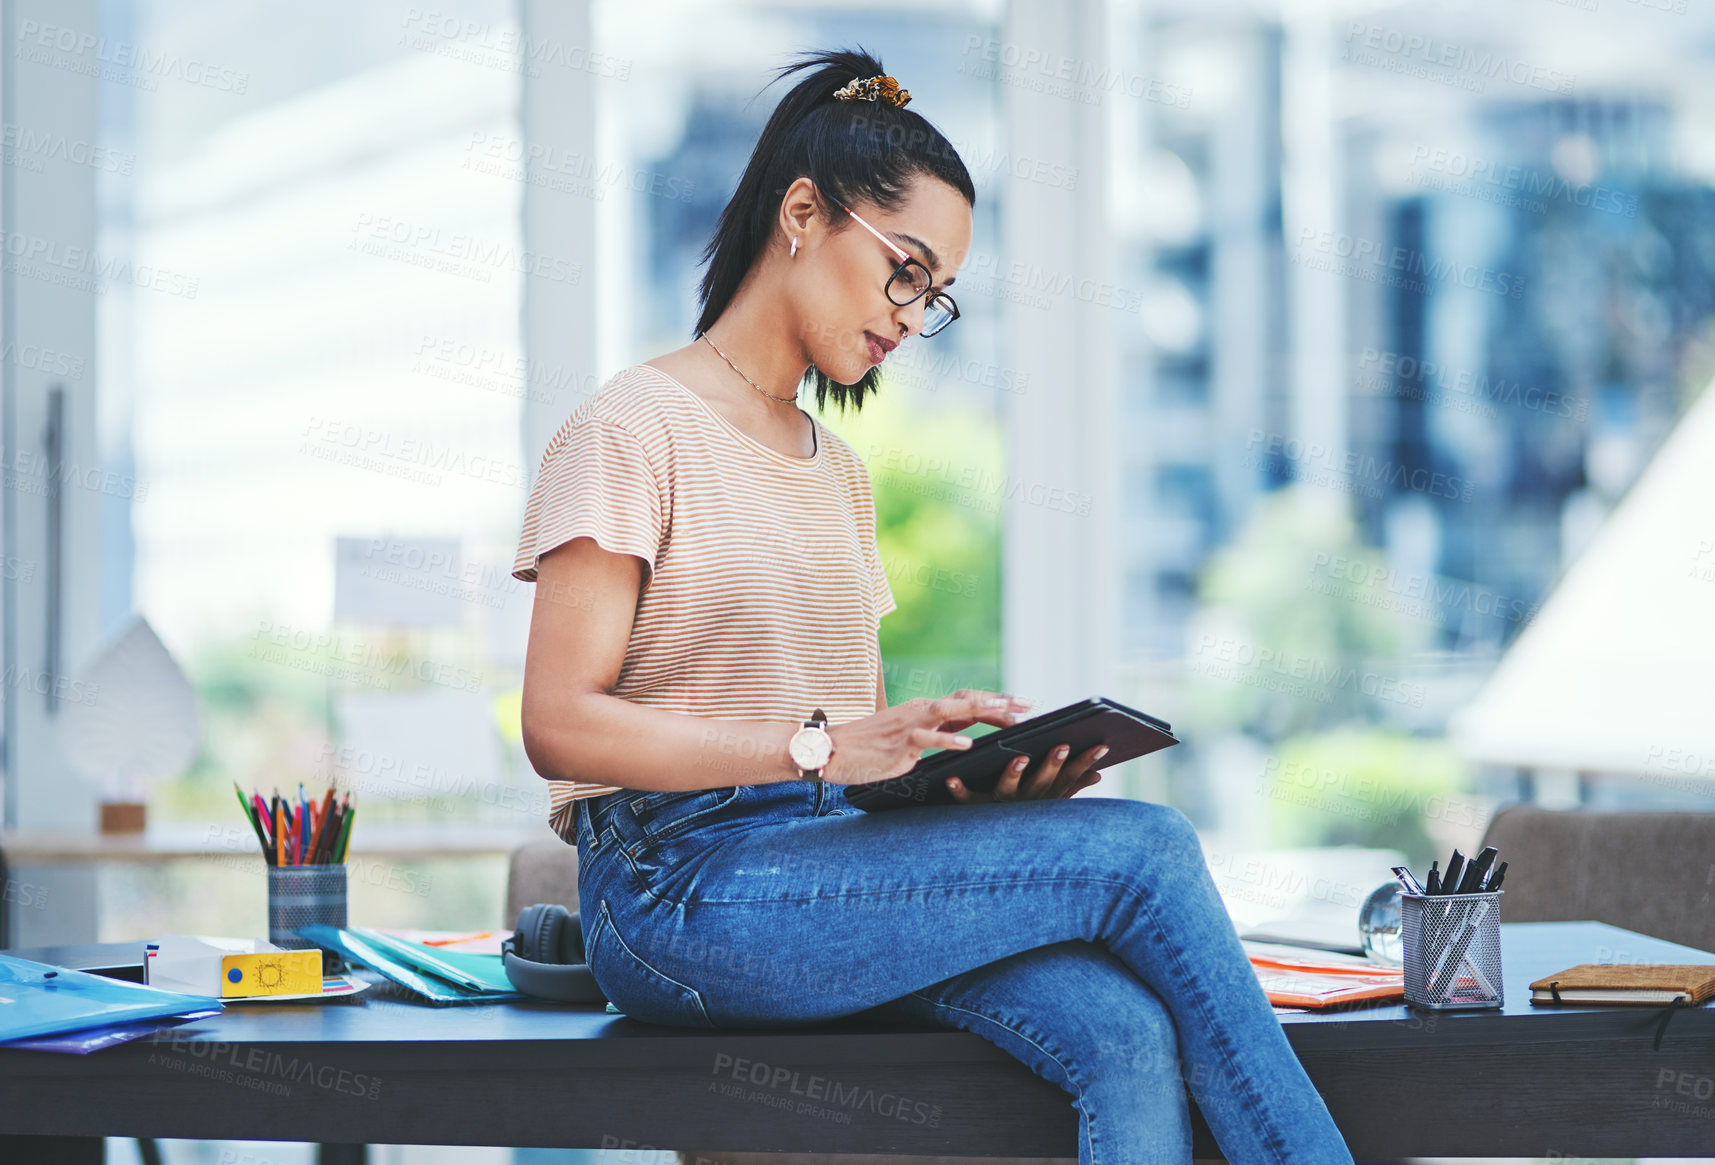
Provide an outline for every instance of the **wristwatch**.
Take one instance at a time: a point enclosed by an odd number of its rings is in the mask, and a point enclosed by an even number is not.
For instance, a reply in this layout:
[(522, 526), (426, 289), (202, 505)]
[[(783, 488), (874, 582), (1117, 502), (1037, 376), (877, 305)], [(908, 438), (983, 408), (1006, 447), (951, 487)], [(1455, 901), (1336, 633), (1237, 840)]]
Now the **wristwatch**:
[(799, 771), (802, 779), (818, 782), (825, 781), (823, 771), (834, 750), (833, 741), (826, 729), (827, 721), (822, 709), (816, 709), (813, 713), (791, 737), (788, 744), (789, 755)]

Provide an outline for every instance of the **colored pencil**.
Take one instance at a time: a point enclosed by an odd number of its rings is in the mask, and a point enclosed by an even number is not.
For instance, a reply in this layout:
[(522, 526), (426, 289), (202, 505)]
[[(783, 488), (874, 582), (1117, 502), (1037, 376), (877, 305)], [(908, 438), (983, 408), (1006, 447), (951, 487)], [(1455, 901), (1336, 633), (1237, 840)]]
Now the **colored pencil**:
[(257, 817), (263, 826), (264, 834), (263, 842), (264, 846), (271, 854), (273, 846), (272, 841), (273, 820), (260, 794), (253, 791), (251, 797)]
[(355, 805), (348, 809), (342, 827), (341, 836), (337, 844), (336, 853), (334, 860), (336, 864), (345, 862), (350, 840), (352, 825), (355, 815)]
[(262, 848), (267, 864), (275, 866), (294, 866), (342, 862), (349, 844), (352, 820), (355, 810), (354, 796), (349, 792), (341, 797), (331, 785), (319, 801), (309, 798), (301, 785), (296, 805), (276, 789), (271, 799), (265, 800), (259, 792), (253, 791), (248, 798), (234, 781), (235, 795)]
[(246, 817), (266, 855), (267, 849), (267, 839), (263, 831), (259, 820), (255, 815), (253, 807), (249, 805), (236, 781), (234, 781), (234, 788)]
[(332, 840), (340, 827), (341, 815), (339, 804), (334, 803), (328, 811), (319, 831), (311, 861), (315, 864), (325, 863), (332, 847)]
[(328, 825), (334, 801), (334, 790), (330, 784), (318, 814), (317, 836), (313, 839), (313, 843), (324, 843)]

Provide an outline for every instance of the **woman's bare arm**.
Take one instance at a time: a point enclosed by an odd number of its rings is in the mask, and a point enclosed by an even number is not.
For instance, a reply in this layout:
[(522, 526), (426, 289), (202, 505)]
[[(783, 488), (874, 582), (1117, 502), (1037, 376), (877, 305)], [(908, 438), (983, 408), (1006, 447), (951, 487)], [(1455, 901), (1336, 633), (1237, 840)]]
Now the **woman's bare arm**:
[(878, 659), (876, 711), (885, 711), (888, 707), (886, 696), (885, 683), (882, 666)]
[(527, 648), (521, 713), (523, 745), (533, 768), (546, 779), (575, 780), (642, 790), (682, 790), (794, 780), (800, 776), (785, 748), (797, 725), (762, 721), (718, 720), (654, 709), (612, 695), (627, 650), (645, 566), (640, 557), (603, 550), (592, 538), (578, 537), (541, 556)]

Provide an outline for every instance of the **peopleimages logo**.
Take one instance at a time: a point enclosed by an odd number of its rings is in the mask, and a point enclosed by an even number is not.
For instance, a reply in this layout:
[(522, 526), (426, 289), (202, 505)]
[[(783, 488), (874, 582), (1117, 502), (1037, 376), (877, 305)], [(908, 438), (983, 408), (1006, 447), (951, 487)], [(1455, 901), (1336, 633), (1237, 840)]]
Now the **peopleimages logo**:
[[(1093, 495), (1039, 482), (1028, 482), (1014, 475), (997, 475), (980, 466), (950, 462), (936, 455), (926, 455), (871, 443), (866, 461), (872, 467), (877, 465), (890, 476), (889, 487), (938, 496), (950, 501), (965, 503), (968, 495), (985, 495), (970, 500), (993, 512), (999, 512), (999, 500), (1021, 499), (1024, 503), (1087, 517), (1093, 505)], [(940, 494), (926, 488), (931, 477), (945, 484), (949, 492)]]
[(1402, 571), (1386, 564), (1317, 551), (1313, 556), (1306, 586), (1308, 590), (1434, 622), (1439, 625), (1452, 625), (1470, 614), (1519, 623), (1534, 619), (1540, 606), (1481, 585), (1433, 574)]
[(1265, 463), (1289, 462), (1297, 466), (1299, 478), (1317, 484), (1334, 484), (1367, 497), (1380, 498), (1380, 485), (1469, 502), (1474, 484), (1468, 479), (1351, 451), (1338, 456), (1330, 447), (1253, 428), (1246, 444), (1246, 465), (1259, 468)]
[[(875, 1089), (797, 1070), (718, 1052), (712, 1066), (712, 1075), (724, 1076), (734, 1084), (753, 1084), (772, 1090), (784, 1089), (791, 1094), (853, 1110), (866, 1110), (878, 1115), (929, 1127), (938, 1127), (941, 1115), (941, 1105), (914, 1101), (890, 1091), (877, 1092)], [(716, 1082), (711, 1081), (710, 1090), (716, 1089)]]
[(1450, 181), (1442, 188), (1457, 193), (1469, 193), (1481, 184), (1541, 199), (1553, 199), (1600, 212), (1636, 217), (1638, 210), (1638, 196), (1598, 184), (1573, 183), (1558, 174), (1515, 164), (1501, 164), (1482, 157), (1421, 144), (1414, 147), (1411, 168), (1445, 176)]
[(1427, 686), (1393, 678), (1359, 667), (1348, 666), (1297, 653), (1254, 644), (1238, 639), (1206, 633), (1199, 636), (1195, 659), (1188, 662), (1194, 673), (1225, 681), (1260, 686), (1241, 677), (1247, 672), (1270, 673), (1283, 680), (1294, 681), (1279, 689), (1291, 694), (1326, 702), (1331, 693), (1341, 690), (1356, 692), (1389, 702), (1422, 708)]
[(1105, 94), (1116, 94), (1186, 108), (1193, 97), (1191, 88), (1115, 68), (1106, 63), (1050, 53), (1036, 46), (967, 34), (958, 73), (1000, 82), (1052, 96), (1064, 97), (1092, 105), (1100, 104)]
[(20, 21), (14, 56), (32, 63), (62, 68), (95, 78), (154, 91), (163, 77), (238, 95), (246, 94), (250, 75), (173, 52), (156, 51), (133, 42), (112, 39), (79, 29), (27, 19)]
[(1305, 227), (1301, 229), (1290, 261), (1312, 269), (1325, 270), (1360, 280), (1402, 287), (1423, 294), (1431, 283), (1452, 284), (1517, 300), (1523, 296), (1524, 280), (1518, 275), (1478, 265), (1433, 257), (1400, 245), (1386, 247), (1374, 240), (1333, 231)]
[(491, 282), (493, 270), (523, 274), (553, 281), (577, 284), (581, 278), (583, 263), (499, 241), (448, 230), (435, 225), (417, 223), (397, 217), (363, 212), (357, 216), (347, 248), (351, 250)]
[[(1584, 420), (1588, 415), (1589, 400), (1523, 383), (1417, 358), (1407, 354), (1365, 348), (1358, 361), (1357, 387), (1365, 390), (1391, 392), (1408, 399), (1420, 399), (1446, 404), (1462, 401), (1505, 404), (1551, 416)], [(1481, 414), (1492, 418), (1498, 413), (1490, 409)]]
[[(1511, 57), (1502, 52), (1451, 43), (1428, 35), (1357, 21), (1349, 22), (1346, 38), (1347, 58), (1388, 68), (1387, 57), (1402, 63), (1442, 68), (1466, 74), (1472, 79), (1499, 80), (1556, 93), (1570, 93), (1577, 76)], [(1362, 59), (1355, 53), (1357, 49), (1369, 50), (1372, 57), (1381, 56), (1376, 60)]]

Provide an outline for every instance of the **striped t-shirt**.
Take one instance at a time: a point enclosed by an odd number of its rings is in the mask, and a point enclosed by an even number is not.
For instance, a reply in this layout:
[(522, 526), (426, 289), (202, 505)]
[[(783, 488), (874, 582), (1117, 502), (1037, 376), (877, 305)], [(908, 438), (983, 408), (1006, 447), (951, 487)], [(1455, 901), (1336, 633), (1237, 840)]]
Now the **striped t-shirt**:
[[(612, 695), (644, 705), (705, 718), (800, 722), (820, 707), (831, 723), (844, 723), (876, 712), (879, 619), (896, 607), (876, 546), (874, 504), (867, 468), (852, 447), (814, 418), (815, 454), (809, 459), (782, 454), (745, 434), (682, 383), (650, 365), (638, 364), (619, 371), (573, 411), (548, 443), (529, 495), (512, 577), (533, 583), (540, 555), (578, 536), (589, 536), (608, 551), (635, 555), (646, 564), (628, 646)], [(550, 792), (550, 822), (558, 834), (575, 845), (574, 800), (616, 791), (617, 786), (554, 779)], [(734, 784), (715, 775), (708, 787)]]

